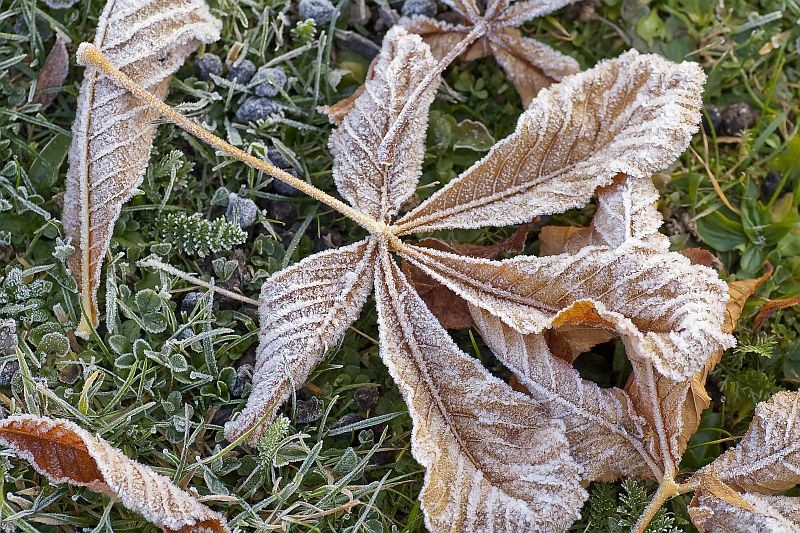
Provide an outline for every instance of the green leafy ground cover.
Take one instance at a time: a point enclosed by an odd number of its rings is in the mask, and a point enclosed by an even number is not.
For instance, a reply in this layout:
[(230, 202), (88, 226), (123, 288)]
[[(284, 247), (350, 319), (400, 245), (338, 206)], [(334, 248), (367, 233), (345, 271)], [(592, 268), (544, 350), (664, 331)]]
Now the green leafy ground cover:
[[(409, 453), (410, 422), (402, 400), (377, 355), (374, 307), (368, 305), (360, 320), (277, 419), (259, 447), (229, 446), (221, 427), (247, 398), (258, 328), (256, 310), (136, 263), (153, 254), (174, 266), (255, 299), (267, 276), (317, 250), (355, 241), (364, 232), (308, 198), (277, 192), (269, 178), (222, 156), (170, 125), (160, 127), (144, 182), (117, 222), (100, 295), (106, 317), (95, 339), (79, 342), (72, 334), (78, 311), (75, 286), (63, 263), (71, 250), (60, 222), (70, 132), (82, 70), (73, 63), (62, 90), (47, 109), (30, 103), (31, 87), (58, 32), (68, 37), (71, 55), (80, 42), (92, 39), (103, 1), (83, 1), (63, 10), (32, 0), (2, 0), (0, 12), (0, 319), (15, 319), (20, 351), (8, 340), (11, 325), (0, 330), (0, 402), (6, 411), (22, 410), (72, 419), (184, 486), (192, 486), (241, 530), (354, 531), (423, 531), (418, 500), (422, 472)], [(776, 272), (749, 305), (737, 332), (739, 347), (728, 351), (709, 381), (714, 404), (706, 413), (681, 467), (688, 473), (708, 463), (744, 433), (756, 403), (800, 383), (800, 321), (792, 308), (774, 314), (757, 334), (752, 319), (764, 299), (800, 297), (800, 143), (797, 107), (800, 100), (800, 4), (794, 0), (735, 1), (685, 0), (607, 0), (569, 7), (525, 26), (525, 31), (571, 55), (585, 68), (632, 47), (702, 64), (708, 76), (704, 102), (721, 108), (744, 101), (758, 114), (754, 126), (739, 137), (720, 137), (712, 130), (695, 136), (691, 149), (660, 179), (663, 210), (675, 249), (701, 245), (715, 253), (725, 280), (753, 278), (769, 260)], [(259, 66), (287, 54), (281, 64), (291, 79), (276, 99), (286, 107), (282, 119), (243, 125), (234, 114), (247, 94), (230, 84), (198, 81), (189, 61), (174, 79), (168, 101), (238, 145), (260, 154), (273, 146), (298, 165), (299, 173), (327, 192), (334, 193), (327, 142), (330, 124), (316, 109), (350, 94), (363, 79), (370, 60), (336, 44), (344, 29), (378, 41), (385, 28), (378, 12), (401, 4), (367, 3), (374, 16), (359, 23), (357, 3), (339, 2), (340, 15), (326, 28), (296, 21), (296, 6), (280, 0), (211, 0), (215, 13), (224, 20), (221, 40), (203, 49), (224, 57), (237, 45)], [(445, 75), (447, 85), (433, 105), (420, 197), (424, 197), (476, 161), (494, 141), (510, 133), (522, 108), (515, 89), (491, 58), (452, 66)], [(90, 491), (43, 483), (26, 463), (0, 453), (0, 514), (11, 531), (143, 531), (150, 527), (142, 518)], [(648, 483), (595, 484), (575, 531), (625, 531), (645, 505)], [(608, 343), (579, 359), (582, 373), (604, 385), (623, 385), (629, 370), (620, 346)], [(242, 237), (220, 220), (214, 229), (202, 221), (224, 218), (230, 192), (255, 201), (261, 212)], [(649, 531), (693, 531), (686, 513), (686, 498), (675, 498)], [(515, 228), (450, 232), (440, 237), (479, 244), (498, 242)], [(465, 329), (454, 334), (464, 348), (502, 375), (503, 371), (477, 336)], [(550, 218), (552, 224), (586, 224), (593, 207)], [(535, 231), (525, 252), (538, 252)]]

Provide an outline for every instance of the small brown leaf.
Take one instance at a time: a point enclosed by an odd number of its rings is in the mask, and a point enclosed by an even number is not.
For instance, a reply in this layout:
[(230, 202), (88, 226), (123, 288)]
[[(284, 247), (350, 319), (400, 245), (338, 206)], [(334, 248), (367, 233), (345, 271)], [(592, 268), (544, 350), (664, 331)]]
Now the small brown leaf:
[(54, 101), (68, 74), (69, 70), (69, 54), (67, 50), (66, 43), (61, 34), (57, 32), (56, 41), (46, 58), (42, 68), (37, 76), (36, 89), (32, 102), (47, 107)]
[(699, 490), (692, 500), (688, 510), (694, 524), (701, 533), (800, 533), (800, 498), (784, 496), (768, 496), (746, 493), (739, 496), (741, 503), (735, 503), (704, 490)]
[(783, 309), (800, 305), (800, 298), (795, 297), (776, 300), (767, 300), (759, 310), (754, 320), (753, 327), (753, 332), (758, 333), (762, 328), (765, 322), (776, 312)]
[(92, 435), (68, 420), (44, 418), (31, 415), (15, 415), (0, 421), (0, 442), (32, 464), (36, 470), (52, 482), (83, 486), (117, 499), (126, 507), (136, 512), (168, 533), (187, 533), (201, 531), (216, 533), (229, 532), (228, 527), (222, 516), (201, 503), (192, 495), (174, 485), (168, 478), (156, 473), (152, 469), (132, 460), (100, 438)]

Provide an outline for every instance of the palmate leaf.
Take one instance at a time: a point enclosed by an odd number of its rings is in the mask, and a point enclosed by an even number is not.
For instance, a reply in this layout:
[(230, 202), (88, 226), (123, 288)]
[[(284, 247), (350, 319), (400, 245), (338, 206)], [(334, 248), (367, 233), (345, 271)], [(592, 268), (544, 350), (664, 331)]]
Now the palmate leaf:
[[(70, 269), (78, 284), (83, 309), (90, 324), (83, 321), (76, 333), (88, 338), (90, 326), (96, 326), (99, 319), (96, 298), (102, 263), (108, 249), (114, 226), (123, 205), (143, 179), (156, 129), (154, 121), (160, 115), (96, 70), (88, 69), (83, 80), (73, 127), (62, 222), (75, 250), (69, 261)], [(95, 47), (107, 54), (112, 63), (148, 91), (161, 100), (166, 96), (171, 77), (201, 42), (208, 43), (218, 39), (221, 23), (211, 15), (204, 0), (109, 0), (101, 14), (94, 42)]]
[(703, 72), (693, 63), (673, 64), (659, 57), (630, 51), (614, 60), (602, 62), (589, 71), (568, 78), (556, 86), (543, 90), (520, 119), (513, 134), (495, 145), (484, 158), (397, 222), (402, 234), (441, 229), (508, 225), (526, 222), (539, 215), (556, 213), (586, 205), (598, 187), (607, 186), (620, 172), (634, 179), (649, 179), (652, 174), (670, 164), (686, 147), (699, 122), (700, 97), (704, 80)]
[(412, 449), (415, 457), (427, 470), (421, 497), (428, 527), (433, 531), (552, 531), (566, 529), (579, 515), (578, 510), (587, 496), (579, 484), (581, 468), (570, 457), (562, 423), (547, 417), (539, 406), (491, 375), (475, 360), (459, 350), (387, 254), (383, 252), (375, 282), (381, 341), (381, 356), (408, 405), (413, 422)]
[(38, 471), (52, 482), (82, 486), (120, 500), (124, 506), (140, 514), (167, 533), (185, 533), (196, 532), (225, 533), (229, 530), (223, 518), (201, 503), (192, 495), (174, 485), (169, 479), (130, 459), (107, 442), (89, 433), (68, 420), (46, 418), (29, 415), (15, 415), (0, 421), (0, 442), (31, 463)]

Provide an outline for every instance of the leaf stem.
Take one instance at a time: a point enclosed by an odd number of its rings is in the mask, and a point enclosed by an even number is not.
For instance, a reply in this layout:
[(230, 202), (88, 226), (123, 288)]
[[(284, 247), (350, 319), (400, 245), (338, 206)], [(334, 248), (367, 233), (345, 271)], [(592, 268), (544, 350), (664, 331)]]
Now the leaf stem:
[(647, 527), (664, 503), (673, 497), (681, 493), (681, 486), (675, 483), (673, 473), (669, 471), (660, 481), (659, 487), (643, 513), (639, 518), (632, 529), (632, 533), (644, 533)]
[(386, 224), (356, 210), (350, 206), (320, 190), (312, 185), (234, 146), (203, 128), (197, 123), (179, 113), (138, 85), (126, 75), (112, 65), (106, 56), (92, 44), (82, 43), (79, 47), (77, 53), (78, 64), (96, 69), (102, 72), (128, 91), (161, 114), (164, 118), (220, 151), (252, 167), (262, 171), (299, 190), (318, 201), (325, 204), (351, 219), (374, 235), (389, 233)]
[(212, 291), (238, 301), (258, 307), (261, 302), (219, 287), (211, 284), (162, 262), (153, 258), (149, 258), (139, 262), (139, 266), (155, 268)]

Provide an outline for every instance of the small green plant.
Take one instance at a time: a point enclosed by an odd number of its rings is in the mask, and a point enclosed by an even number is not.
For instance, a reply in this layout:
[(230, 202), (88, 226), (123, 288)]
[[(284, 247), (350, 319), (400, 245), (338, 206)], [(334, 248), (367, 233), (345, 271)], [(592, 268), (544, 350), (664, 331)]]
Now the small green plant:
[(162, 238), (180, 252), (204, 257), (210, 253), (215, 253), (229, 250), (245, 241), (247, 234), (236, 224), (230, 223), (221, 218), (210, 221), (204, 218), (199, 213), (189, 214), (182, 212), (168, 213), (160, 219), (159, 224)]

